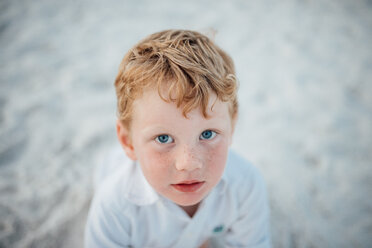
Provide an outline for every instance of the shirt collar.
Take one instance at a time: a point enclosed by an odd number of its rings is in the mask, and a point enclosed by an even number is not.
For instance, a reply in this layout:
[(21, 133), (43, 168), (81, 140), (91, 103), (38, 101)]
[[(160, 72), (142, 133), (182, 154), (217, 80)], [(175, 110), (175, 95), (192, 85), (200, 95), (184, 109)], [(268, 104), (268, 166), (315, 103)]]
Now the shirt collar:
[(136, 161), (131, 161), (131, 170), (127, 177), (127, 182), (125, 186), (124, 193), (125, 198), (131, 202), (137, 205), (149, 205), (155, 203), (159, 198), (159, 196), (155, 190), (151, 186), (147, 181), (142, 172), (140, 164)]

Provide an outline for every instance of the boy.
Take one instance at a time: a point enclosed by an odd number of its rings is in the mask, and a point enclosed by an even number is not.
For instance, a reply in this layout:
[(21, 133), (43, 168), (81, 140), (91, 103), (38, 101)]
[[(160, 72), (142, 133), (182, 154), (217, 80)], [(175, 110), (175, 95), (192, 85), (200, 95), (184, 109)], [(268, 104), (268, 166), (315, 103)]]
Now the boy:
[(268, 215), (269, 213), (264, 184), (259, 172), (251, 165), (237, 155), (229, 151), (238, 110), (237, 97), (237, 87), (233, 63), (230, 57), (205, 36), (197, 32), (182, 30), (169, 30), (153, 34), (140, 42), (125, 55), (115, 82), (118, 104), (117, 136), (126, 156), (121, 152), (111, 155), (103, 170), (110, 173), (101, 182), (92, 203), (85, 231), (85, 247), (152, 247), (156, 248), (171, 247), (270, 247)]

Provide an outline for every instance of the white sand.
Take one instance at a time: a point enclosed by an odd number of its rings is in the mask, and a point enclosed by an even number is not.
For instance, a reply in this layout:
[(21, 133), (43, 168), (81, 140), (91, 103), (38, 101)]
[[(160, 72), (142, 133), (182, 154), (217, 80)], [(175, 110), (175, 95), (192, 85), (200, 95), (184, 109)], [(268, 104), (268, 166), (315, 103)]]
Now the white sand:
[(84, 223), (92, 192), (92, 170), (105, 153), (115, 144), (115, 96), (112, 84), (120, 61), (125, 52), (138, 40), (153, 32), (170, 28), (185, 28), (203, 31), (212, 28), (219, 30), (215, 41), (231, 54), (236, 64), (240, 87), (241, 112), (233, 147), (261, 169), (267, 182), (272, 210), (272, 236), (274, 247), (369, 247), (372, 243), (372, 154), (372, 1), (268, 1), (141, 1), (49, 1), (45, 0), (25, 1), (0, 1), (0, 247), (81, 247)]

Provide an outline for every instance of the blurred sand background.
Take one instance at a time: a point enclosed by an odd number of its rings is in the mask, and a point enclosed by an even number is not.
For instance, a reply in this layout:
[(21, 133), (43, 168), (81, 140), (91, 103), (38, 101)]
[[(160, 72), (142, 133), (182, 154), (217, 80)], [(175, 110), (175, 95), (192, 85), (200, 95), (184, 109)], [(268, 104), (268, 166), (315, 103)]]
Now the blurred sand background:
[(217, 30), (215, 41), (232, 56), (235, 62), (240, 83), (240, 118), (236, 131), (233, 148), (260, 168), (267, 182), (271, 205), (272, 239), (274, 247), (372, 247), (372, 5), (371, 1), (323, 0), (181, 1), (164, 0), (154, 1), (99, 1), (1, 0), (0, 6), (0, 247), (82, 247), (83, 229), (92, 194), (92, 171), (105, 154), (117, 144), (114, 127), (116, 106), (113, 83), (119, 63), (125, 52), (139, 40), (156, 31), (172, 28), (193, 29), (204, 32), (213, 29)]

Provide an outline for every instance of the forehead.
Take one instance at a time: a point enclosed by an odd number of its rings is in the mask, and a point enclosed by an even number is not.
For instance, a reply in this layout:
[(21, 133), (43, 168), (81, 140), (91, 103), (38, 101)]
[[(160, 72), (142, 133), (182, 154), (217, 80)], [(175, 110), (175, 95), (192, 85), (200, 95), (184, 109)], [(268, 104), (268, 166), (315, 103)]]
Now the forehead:
[(199, 120), (210, 121), (219, 121), (230, 120), (228, 105), (228, 103), (220, 101), (214, 93), (210, 93), (207, 109), (207, 119), (203, 115), (200, 107), (192, 110), (185, 117), (182, 112), (182, 104), (179, 108), (174, 102), (163, 100), (159, 95), (158, 91), (154, 89), (146, 89), (140, 97), (133, 102), (132, 117), (133, 125), (152, 124), (151, 122), (168, 122), (171, 124), (179, 124), (175, 122), (180, 120), (187, 121)]

